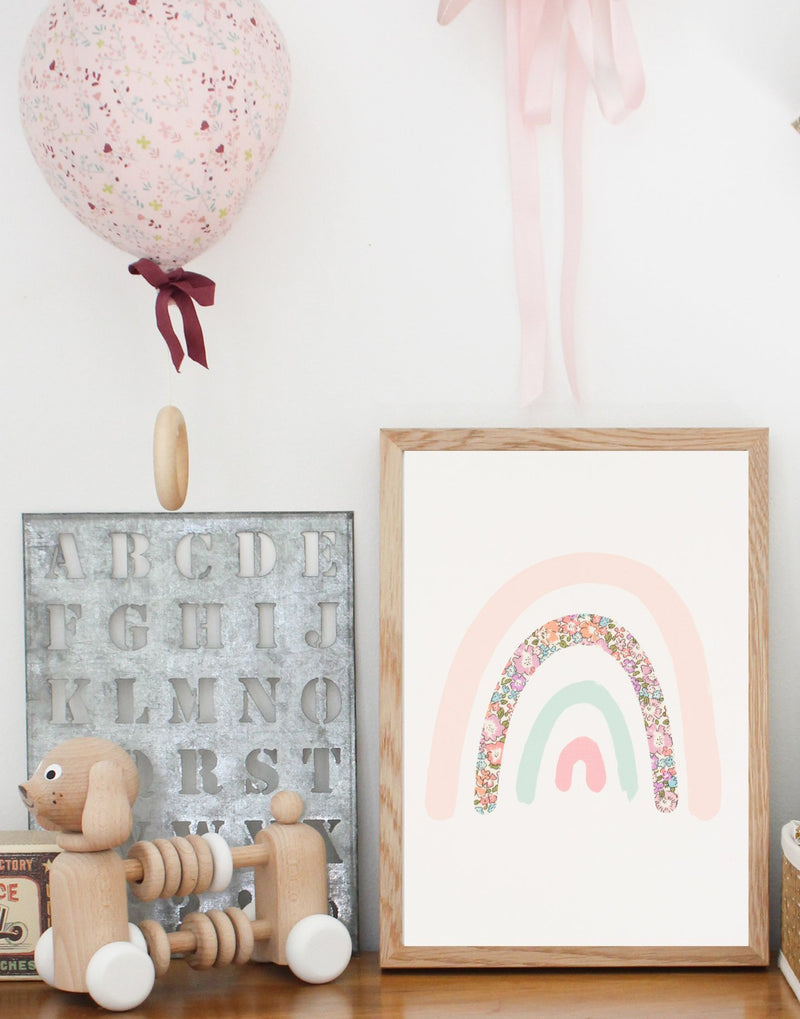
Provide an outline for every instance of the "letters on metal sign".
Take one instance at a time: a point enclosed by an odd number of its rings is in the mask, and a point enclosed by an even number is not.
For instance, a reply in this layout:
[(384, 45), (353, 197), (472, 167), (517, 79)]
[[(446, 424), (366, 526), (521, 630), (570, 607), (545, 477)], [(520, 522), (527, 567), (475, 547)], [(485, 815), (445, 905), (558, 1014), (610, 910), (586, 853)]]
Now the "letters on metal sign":
[[(277, 789), (295, 789), (306, 802), (305, 820), (322, 834), (327, 848), (331, 911), (349, 927), (357, 947), (353, 550), (352, 513), (152, 514), (32, 514), (23, 516), (24, 537), (28, 758), (30, 771), (51, 747), (72, 736), (95, 735), (112, 739), (133, 753), (141, 776), (132, 841), (217, 830), (233, 845), (246, 845), (269, 819), (268, 802)], [(144, 905), (131, 900), (131, 918), (153, 917), (174, 927), (188, 911), (248, 903), (253, 891), (252, 871), (237, 872), (227, 893)]]

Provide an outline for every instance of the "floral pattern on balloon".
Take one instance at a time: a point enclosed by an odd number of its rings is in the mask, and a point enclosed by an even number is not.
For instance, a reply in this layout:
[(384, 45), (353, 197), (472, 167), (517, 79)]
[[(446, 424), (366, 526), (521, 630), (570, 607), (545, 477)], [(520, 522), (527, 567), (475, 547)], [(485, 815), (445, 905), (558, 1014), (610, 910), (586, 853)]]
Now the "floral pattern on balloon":
[(678, 803), (678, 784), (671, 728), (662, 690), (649, 659), (631, 633), (608, 617), (590, 614), (573, 614), (549, 621), (531, 633), (512, 654), (491, 697), (482, 727), (476, 764), (474, 806), (479, 813), (490, 813), (497, 805), (501, 766), (508, 728), (520, 695), (533, 675), (547, 659), (562, 650), (572, 647), (598, 647), (616, 660), (625, 672), (638, 699), (649, 750), (655, 807), (664, 814), (673, 811)]
[(226, 234), (275, 148), (284, 125), (291, 87), (288, 51), (277, 24), (257, 0), (104, 0), (55, 0), (40, 15), (27, 41), (20, 69), (20, 111), (25, 134), (38, 165), (58, 198), (83, 224), (124, 251), (149, 259), (168, 271), (194, 258)]

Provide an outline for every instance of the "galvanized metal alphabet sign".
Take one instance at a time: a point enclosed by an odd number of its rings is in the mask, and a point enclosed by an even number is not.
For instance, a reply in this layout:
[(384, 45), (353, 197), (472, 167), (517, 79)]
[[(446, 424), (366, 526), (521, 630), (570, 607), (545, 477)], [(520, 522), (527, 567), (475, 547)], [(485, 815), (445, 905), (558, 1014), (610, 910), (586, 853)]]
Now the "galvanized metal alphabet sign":
[[(352, 513), (152, 514), (30, 514), (23, 517), (25, 575), (28, 756), (31, 771), (50, 748), (70, 736), (97, 735), (114, 740), (135, 755), (142, 785), (135, 809), (134, 841), (219, 830), (232, 845), (246, 844), (269, 819), (268, 797), (279, 788), (299, 791), (306, 803), (306, 821), (322, 833), (328, 854), (331, 911), (347, 925), (357, 945), (353, 552)], [(170, 924), (199, 905), (190, 898), (149, 905), (131, 904), (131, 917), (151, 916)], [(243, 871), (228, 892), (203, 898), (202, 909), (247, 903), (252, 891), (252, 872)]]

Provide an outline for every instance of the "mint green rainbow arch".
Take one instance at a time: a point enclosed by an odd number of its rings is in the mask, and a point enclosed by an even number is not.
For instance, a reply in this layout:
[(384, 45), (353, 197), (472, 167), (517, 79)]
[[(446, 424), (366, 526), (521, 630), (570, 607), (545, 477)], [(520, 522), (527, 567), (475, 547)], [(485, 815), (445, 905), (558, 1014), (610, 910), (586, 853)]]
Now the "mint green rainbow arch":
[(662, 690), (649, 659), (631, 633), (608, 617), (583, 613), (564, 616), (550, 621), (532, 632), (516, 649), (509, 660), (491, 697), (482, 728), (476, 764), (474, 806), (481, 815), (493, 811), (497, 804), (501, 766), (507, 733), (516, 704), (531, 677), (549, 657), (561, 650), (576, 647), (598, 647), (617, 661), (628, 677), (639, 702), (651, 762), (654, 804), (661, 813), (671, 813), (678, 804), (678, 781), (673, 752), (671, 728)]
[(586, 681), (573, 684), (558, 691), (544, 706), (537, 716), (526, 742), (520, 763), (516, 784), (517, 800), (528, 805), (533, 802), (545, 747), (549, 736), (557, 720), (563, 712), (578, 704), (588, 704), (600, 710), (606, 721), (615, 750), (620, 786), (630, 802), (638, 790), (638, 779), (633, 744), (622, 710), (605, 687), (596, 682)]

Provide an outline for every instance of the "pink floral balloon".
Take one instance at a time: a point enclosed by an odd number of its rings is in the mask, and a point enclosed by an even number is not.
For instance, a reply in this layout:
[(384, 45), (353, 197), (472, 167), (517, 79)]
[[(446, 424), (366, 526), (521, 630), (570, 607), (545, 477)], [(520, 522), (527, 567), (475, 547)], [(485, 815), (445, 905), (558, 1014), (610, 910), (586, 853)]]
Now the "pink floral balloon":
[(20, 69), (20, 108), (24, 130), (39, 167), (58, 198), (83, 224), (124, 251), (151, 260), (169, 271), (193, 259), (227, 232), (278, 143), (286, 115), (290, 89), (290, 69), (287, 49), (276, 23), (256, 0), (54, 0), (40, 16), (28, 40)]

